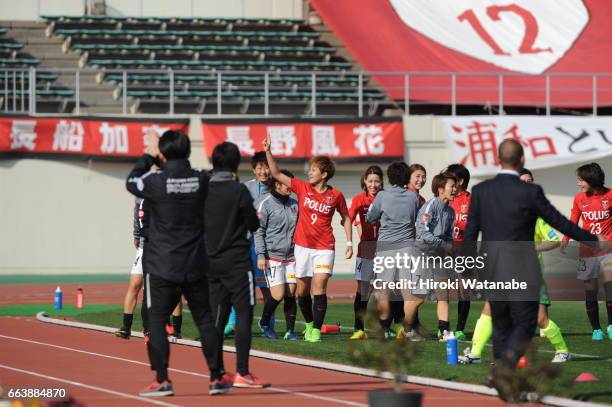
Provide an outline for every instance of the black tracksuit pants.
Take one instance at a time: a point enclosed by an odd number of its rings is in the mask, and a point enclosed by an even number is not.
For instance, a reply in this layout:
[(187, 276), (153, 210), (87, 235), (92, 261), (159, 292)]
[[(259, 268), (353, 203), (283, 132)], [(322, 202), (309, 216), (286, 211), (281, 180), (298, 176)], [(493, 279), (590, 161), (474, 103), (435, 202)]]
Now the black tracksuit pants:
[(222, 365), (217, 350), (219, 346), (219, 338), (216, 333), (210, 308), (208, 280), (205, 276), (194, 282), (173, 283), (158, 276), (146, 273), (145, 278), (145, 294), (149, 317), (150, 335), (148, 350), (152, 369), (156, 371), (158, 381), (166, 380), (169, 363), (169, 345), (165, 327), (169, 317), (183, 294), (186, 298), (195, 324), (199, 331), (204, 355), (211, 374), (211, 380), (220, 378), (220, 370)]
[(490, 301), (493, 326), (493, 351), (495, 360), (505, 364), (513, 368), (516, 364), (519, 358), (525, 354), (535, 331), (537, 324), (537, 319), (539, 304), (537, 301)]
[(218, 338), (218, 358), (222, 371), (224, 371), (223, 360), (223, 332), (233, 305), (236, 312), (235, 341), (237, 362), (237, 372), (243, 375), (249, 374), (249, 356), (251, 345), (251, 327), (253, 319), (253, 313), (255, 302), (255, 296), (253, 275), (250, 266), (238, 267), (227, 264), (214, 264), (211, 260), (210, 271), (208, 275), (209, 283), (211, 307), (215, 326)]

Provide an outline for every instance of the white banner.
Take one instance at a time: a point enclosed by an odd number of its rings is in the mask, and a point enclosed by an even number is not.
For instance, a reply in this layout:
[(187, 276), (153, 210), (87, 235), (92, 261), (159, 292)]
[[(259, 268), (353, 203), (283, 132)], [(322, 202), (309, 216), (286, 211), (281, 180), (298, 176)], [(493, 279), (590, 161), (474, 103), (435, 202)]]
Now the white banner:
[(474, 176), (484, 176), (496, 174), (499, 170), (497, 151), (498, 145), (505, 139), (511, 138), (520, 142), (525, 147), (526, 165), (529, 169), (542, 169), (589, 160), (593, 160), (612, 155), (612, 118), (574, 117), (497, 116), (463, 116), (442, 118), (450, 160), (464, 164)]

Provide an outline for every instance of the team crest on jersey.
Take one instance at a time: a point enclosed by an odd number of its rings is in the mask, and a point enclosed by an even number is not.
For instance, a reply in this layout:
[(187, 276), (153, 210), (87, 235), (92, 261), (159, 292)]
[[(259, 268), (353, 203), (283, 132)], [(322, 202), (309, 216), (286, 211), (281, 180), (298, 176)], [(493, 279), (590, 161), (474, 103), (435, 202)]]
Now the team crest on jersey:
[(430, 217), (428, 213), (424, 213), (422, 217), (422, 219), (424, 222), (428, 222)]
[(333, 201), (334, 197), (331, 195), (326, 195), (324, 199), (326, 204), (329, 205), (331, 205)]
[(602, 207), (605, 211), (606, 210), (609, 208), (609, 203), (608, 199), (603, 199), (601, 202)]
[(468, 205), (466, 204), (462, 204), (460, 208), (460, 212), (463, 214), (467, 214), (468, 212)]

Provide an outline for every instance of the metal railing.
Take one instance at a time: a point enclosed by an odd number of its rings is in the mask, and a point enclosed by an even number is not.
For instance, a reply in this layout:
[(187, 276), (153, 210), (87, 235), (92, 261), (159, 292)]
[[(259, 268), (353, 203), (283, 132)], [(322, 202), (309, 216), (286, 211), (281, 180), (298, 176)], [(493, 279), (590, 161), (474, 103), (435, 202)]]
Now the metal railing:
[[(77, 114), (95, 107), (96, 113), (111, 113), (132, 114), (155, 106), (157, 113), (173, 114), (195, 109), (192, 113), (221, 116), (229, 114), (254, 114), (264, 116), (279, 115), (279, 106), (296, 108), (294, 114), (316, 117), (337, 110), (342, 114), (360, 117), (378, 114), (384, 109), (394, 109), (409, 114), (429, 113), (427, 108), (445, 106), (449, 115), (457, 115), (466, 106), (483, 106), (489, 109), (483, 113), (504, 115), (507, 110), (517, 106), (540, 108), (545, 115), (551, 115), (554, 109), (574, 109), (577, 114), (598, 115), (600, 106), (612, 106), (612, 74), (549, 74), (537, 76), (512, 73), (382, 72), (350, 71), (239, 71), (66, 68), (31, 68), (0, 69), (0, 112), (36, 114), (44, 110), (45, 104), (58, 103), (58, 109)], [(104, 88), (99, 84), (112, 84)]]

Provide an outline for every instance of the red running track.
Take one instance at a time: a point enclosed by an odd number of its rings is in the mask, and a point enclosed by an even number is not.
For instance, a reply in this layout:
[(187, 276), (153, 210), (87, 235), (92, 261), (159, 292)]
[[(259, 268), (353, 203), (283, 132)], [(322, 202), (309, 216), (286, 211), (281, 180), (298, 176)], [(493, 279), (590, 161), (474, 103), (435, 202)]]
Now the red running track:
[[(174, 384), (176, 396), (171, 397), (148, 399), (138, 397), (138, 391), (148, 385), (153, 376), (149, 369), (143, 342), (136, 338), (126, 341), (105, 333), (44, 324), (31, 317), (2, 317), (0, 321), (0, 384), (4, 389), (33, 387), (37, 388), (62, 387), (67, 389), (70, 395), (89, 406), (143, 406), (147, 405), (176, 406), (219, 406), (228, 407), (315, 406), (320, 407), (367, 406), (367, 391), (389, 387), (378, 379), (261, 359), (251, 358), (252, 372), (273, 383), (270, 389), (235, 389), (228, 395), (210, 397), (207, 393), (208, 379), (201, 351), (192, 347), (172, 345), (170, 377)], [(497, 398), (468, 393), (408, 384), (404, 389), (423, 392), (425, 407), (449, 406), (449, 404), (493, 407), (506, 405)], [(225, 353), (225, 361), (228, 368), (235, 366), (234, 354)]]

